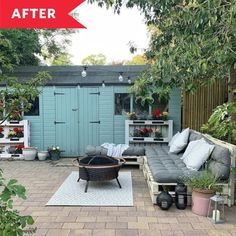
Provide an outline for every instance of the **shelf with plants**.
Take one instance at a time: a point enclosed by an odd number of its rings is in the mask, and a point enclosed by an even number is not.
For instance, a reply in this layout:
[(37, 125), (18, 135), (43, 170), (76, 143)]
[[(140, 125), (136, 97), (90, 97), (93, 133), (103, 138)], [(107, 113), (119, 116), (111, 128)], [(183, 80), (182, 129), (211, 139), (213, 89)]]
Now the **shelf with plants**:
[(0, 158), (7, 158), (22, 159), (23, 157), (22, 153), (22, 149), (29, 146), (29, 136), (30, 138), (29, 121), (27, 120), (22, 120), (18, 122), (20, 123), (10, 123), (9, 121), (5, 121), (1, 123), (0, 124)]
[(151, 144), (164, 143), (168, 143), (172, 137), (173, 135), (173, 121), (171, 120), (126, 120), (125, 123), (125, 143), (129, 145), (134, 144)]

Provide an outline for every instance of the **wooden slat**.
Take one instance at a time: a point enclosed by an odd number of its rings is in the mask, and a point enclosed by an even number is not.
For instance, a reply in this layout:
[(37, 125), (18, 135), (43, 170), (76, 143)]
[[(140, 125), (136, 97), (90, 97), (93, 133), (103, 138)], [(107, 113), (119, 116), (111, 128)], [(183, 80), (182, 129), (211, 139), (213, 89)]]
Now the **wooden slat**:
[(225, 80), (220, 80), (211, 85), (203, 87), (200, 87), (194, 94), (190, 93), (183, 93), (183, 102), (182, 127), (185, 128), (190, 127), (190, 128), (195, 130), (200, 131), (201, 126), (205, 123), (206, 123), (212, 113), (213, 109), (227, 101), (227, 81)]

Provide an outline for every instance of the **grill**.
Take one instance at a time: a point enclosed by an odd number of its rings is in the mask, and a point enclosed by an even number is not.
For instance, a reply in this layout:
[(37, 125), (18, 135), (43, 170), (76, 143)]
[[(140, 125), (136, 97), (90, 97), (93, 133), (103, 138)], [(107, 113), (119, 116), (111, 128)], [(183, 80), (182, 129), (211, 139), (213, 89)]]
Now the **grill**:
[(121, 189), (120, 181), (119, 183), (118, 177), (120, 168), (125, 162), (125, 160), (121, 158), (120, 159), (116, 159), (111, 157), (105, 156), (89, 156), (81, 159), (77, 159), (78, 163), (79, 171), (79, 177), (77, 181), (79, 183), (80, 179), (88, 181), (87, 182), (85, 188), (85, 192), (87, 192), (89, 184), (89, 181), (105, 181), (109, 180), (116, 179), (119, 186)]

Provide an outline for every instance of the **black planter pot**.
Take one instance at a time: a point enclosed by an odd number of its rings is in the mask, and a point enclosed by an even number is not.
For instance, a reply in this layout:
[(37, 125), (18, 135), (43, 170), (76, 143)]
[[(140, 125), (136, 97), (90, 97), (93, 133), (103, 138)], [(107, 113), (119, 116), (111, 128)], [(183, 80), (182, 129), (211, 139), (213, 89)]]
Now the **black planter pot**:
[(156, 202), (159, 207), (163, 210), (167, 210), (172, 206), (173, 200), (172, 196), (167, 192), (164, 191), (160, 193), (157, 197)]
[(2, 133), (0, 133), (0, 138), (3, 138), (4, 136), (4, 134)]
[(56, 152), (50, 152), (49, 155), (50, 153), (51, 160), (56, 161), (60, 159), (60, 153)]

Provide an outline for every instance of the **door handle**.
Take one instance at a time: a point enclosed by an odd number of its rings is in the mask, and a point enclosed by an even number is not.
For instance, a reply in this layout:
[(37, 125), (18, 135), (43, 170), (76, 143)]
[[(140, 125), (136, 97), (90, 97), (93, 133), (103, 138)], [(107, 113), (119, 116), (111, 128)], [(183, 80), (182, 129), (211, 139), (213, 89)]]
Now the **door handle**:
[(72, 109), (72, 111), (77, 111), (78, 109), (79, 108), (76, 108)]
[(95, 123), (100, 124), (102, 122), (98, 121), (90, 121), (90, 123)]
[(65, 124), (67, 122), (54, 121), (55, 126), (57, 124)]

